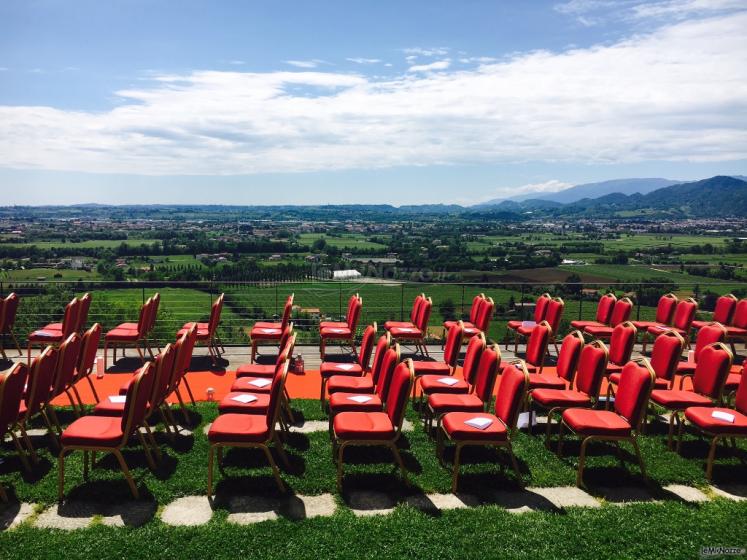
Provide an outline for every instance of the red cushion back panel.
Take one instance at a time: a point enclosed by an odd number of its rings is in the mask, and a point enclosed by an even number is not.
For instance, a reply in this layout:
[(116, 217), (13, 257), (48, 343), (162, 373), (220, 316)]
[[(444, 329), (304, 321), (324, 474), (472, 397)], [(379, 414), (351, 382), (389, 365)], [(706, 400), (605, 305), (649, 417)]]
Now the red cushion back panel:
[(389, 347), (389, 339), (385, 334), (378, 339), (371, 370), (373, 383), (377, 385), (386, 352)]
[(156, 376), (154, 380), (152, 395), (150, 401), (154, 406), (159, 406), (168, 395), (166, 393), (173, 370), (177, 351), (177, 343), (173, 344), (167, 344), (159, 355), (160, 361), (159, 366), (156, 371)]
[(671, 324), (672, 319), (675, 308), (678, 302), (677, 298), (670, 294), (666, 294), (659, 299), (656, 310), (655, 321), (662, 324)]
[(29, 386), (25, 399), (29, 417), (38, 412), (42, 404), (46, 403), (49, 399), (51, 392), (57, 362), (58, 350), (48, 346), (43, 352), (32, 361)]
[(534, 314), (534, 322), (538, 323), (544, 320), (548, 304), (551, 300), (550, 296), (546, 294), (542, 294), (536, 301), (535, 309)]
[(634, 362), (628, 362), (623, 368), (620, 381), (616, 395), (614, 404), (616, 412), (627, 419), (632, 426), (636, 427), (641, 419), (651, 387), (652, 380), (648, 369), (645, 367)]
[(185, 338), (180, 346), (180, 350), (177, 358), (174, 381), (175, 382), (182, 378), (187, 372), (190, 366), (194, 348), (196, 343), (196, 328), (194, 328), (185, 333)]
[(689, 329), (697, 311), (697, 305), (695, 302), (688, 300), (683, 300), (677, 304), (673, 321), (673, 326), (680, 329), (685, 330)]
[(151, 307), (149, 311), (148, 321), (147, 328), (147, 332), (150, 332), (154, 328), (157, 318), (161, 298), (160, 293), (157, 293), (152, 296)]
[(743, 414), (747, 415), (747, 360), (744, 364), (740, 381), (736, 394), (735, 401), (735, 408)]
[(610, 320), (610, 325), (614, 327), (621, 323), (628, 321), (632, 310), (632, 304), (629, 300), (621, 299), (616, 302), (613, 309)]
[(513, 364), (504, 369), (496, 399), (495, 408), (495, 414), (510, 428), (515, 426), (517, 416), (526, 392), (526, 379), (524, 373)]
[(410, 369), (407, 362), (402, 362), (394, 367), (386, 396), (386, 411), (393, 425), (397, 427), (400, 423), (405, 412), (406, 405), (411, 387), (412, 379)]
[(78, 317), (79, 301), (77, 298), (73, 298), (66, 306), (64, 312), (62, 322), (62, 329), (63, 335), (67, 336), (76, 330)]
[(361, 344), (358, 356), (359, 364), (364, 371), (368, 371), (372, 353), (373, 353), (373, 348), (376, 332), (373, 325), (369, 325), (364, 330), (362, 337)]
[(283, 328), (279, 342), (279, 347), (281, 350), (287, 346), (289, 340), (292, 334), (292, 329), (290, 325), (287, 325)]
[(410, 322), (415, 324), (420, 313), (420, 308), (425, 298), (420, 294), (416, 296), (413, 302), (413, 305), (411, 309), (410, 318)]
[(545, 356), (549, 342), (550, 334), (550, 328), (541, 324), (534, 327), (531, 332), (527, 345), (526, 352), (526, 362), (534, 366), (541, 366)]
[(636, 328), (631, 324), (619, 324), (613, 329), (610, 340), (609, 351), (609, 362), (618, 365), (624, 365), (630, 360), (636, 336)]
[(481, 336), (473, 336), (469, 341), (466, 352), (462, 370), (464, 379), (471, 384), (473, 383), (481, 357), (486, 345), (484, 338)]
[(652, 368), (659, 379), (671, 380), (675, 373), (683, 348), (683, 341), (678, 337), (670, 334), (666, 334), (656, 338), (653, 347), (650, 362)]
[(285, 304), (281, 321), (281, 328), (285, 328), (290, 321), (292, 312), (293, 302), (293, 296), (288, 296)]
[(145, 334), (147, 330), (149, 319), (150, 309), (151, 311), (152, 298), (149, 298), (141, 307), (139, 316), (138, 321), (138, 332), (141, 336)]
[(53, 397), (61, 394), (64, 390), (74, 379), (77, 365), (79, 361), (81, 346), (81, 338), (77, 333), (73, 333), (60, 345), (56, 370), (55, 375)]
[(574, 378), (582, 348), (584, 345), (584, 340), (570, 333), (563, 340), (560, 349), (557, 364), (557, 375), (570, 382)]
[(747, 299), (741, 299), (736, 305), (732, 322), (732, 325), (741, 328), (747, 328)]
[(280, 406), (281, 398), (283, 391), (283, 376), (286, 370), (286, 362), (276, 365), (273, 380), (271, 387), (270, 397), (267, 414), (268, 426), (275, 417), (279, 406)]
[(725, 338), (725, 329), (718, 325), (707, 325), (699, 329), (696, 339), (695, 352), (695, 361), (697, 362), (700, 352), (708, 345), (718, 342), (724, 342)]
[(600, 299), (598, 303), (595, 320), (599, 323), (608, 324), (616, 301), (616, 296), (613, 294), (605, 294)]
[[(155, 365), (150, 362), (141, 367), (136, 374), (136, 378), (128, 387), (121, 425), (123, 432), (127, 431), (128, 425), (132, 429), (140, 425), (145, 417), (149, 400), (152, 392), (152, 386), (154, 381)], [(137, 381), (137, 377), (141, 377), (138, 385)], [(129, 434), (125, 433), (125, 437)]]
[(359, 321), (362, 310), (362, 303), (361, 299), (356, 298), (356, 302), (351, 311), (351, 313), (348, 317), (348, 327), (354, 335)]
[(724, 325), (727, 325), (731, 319), (736, 305), (736, 300), (730, 296), (722, 296), (717, 299), (714, 311), (713, 321), (718, 322)]
[(473, 298), (470, 310), (469, 319), (470, 323), (477, 324), (481, 306), (485, 300), (478, 294)]
[(28, 368), (25, 363), (16, 363), (8, 370), (4, 374), (0, 374), (0, 393), (2, 397), (0, 401), (0, 437), (4, 436), (7, 430), (8, 426), (16, 422), (23, 394), (24, 386), (26, 382), (28, 374)]
[(499, 354), (491, 348), (486, 348), (482, 353), (475, 378), (475, 395), (484, 402), (489, 402), (495, 383), (499, 360)]
[(79, 307), (77, 315), (77, 320), (76, 331), (81, 331), (85, 326), (87, 322), (91, 303), (92, 297), (90, 293), (85, 293), (79, 300)]
[(382, 401), (385, 401), (387, 395), (393, 372), (397, 364), (398, 358), (398, 354), (396, 350), (391, 348), (385, 353), (378, 379), (375, 387), (377, 395), (381, 398)]
[(426, 298), (421, 304), (420, 311), (418, 318), (416, 322), (416, 326), (425, 334), (426, 332), (430, 317), (432, 308), (432, 302)]
[(494, 310), (494, 301), (486, 299), (482, 301), (475, 326), (482, 331), (486, 333), (488, 331), (493, 314)]
[(98, 348), (100, 341), (102, 329), (100, 323), (96, 323), (84, 333), (81, 346), (80, 358), (78, 363), (77, 368), (79, 374), (86, 374), (92, 372), (95, 364)]
[(561, 300), (554, 300), (556, 299), (550, 301), (547, 308), (545, 319), (549, 324), (553, 333), (557, 333), (564, 310), (564, 302)]
[(353, 294), (349, 299), (348, 303), (345, 317), (348, 318), (352, 315), (353, 308), (358, 299), (357, 295)]
[(3, 301), (3, 305), (2, 332), (8, 332), (14, 325), (19, 303), (19, 298), (16, 293), (10, 293)]
[(696, 392), (714, 399), (718, 398), (731, 368), (731, 358), (729, 352), (725, 349), (719, 346), (707, 346), (701, 351), (693, 379), (693, 389)]
[(463, 328), (458, 324), (451, 327), (448, 331), (444, 349), (444, 362), (448, 364), (452, 367), (456, 366), (457, 361), (459, 356), (462, 342)]
[(607, 356), (605, 351), (602, 347), (589, 344), (585, 346), (581, 353), (576, 379), (576, 386), (578, 390), (594, 397), (598, 396), (602, 378), (606, 369), (607, 361)]
[(224, 297), (224, 294), (221, 294), (217, 300), (213, 304), (211, 308), (211, 312), (208, 327), (210, 334), (214, 334), (220, 321)]

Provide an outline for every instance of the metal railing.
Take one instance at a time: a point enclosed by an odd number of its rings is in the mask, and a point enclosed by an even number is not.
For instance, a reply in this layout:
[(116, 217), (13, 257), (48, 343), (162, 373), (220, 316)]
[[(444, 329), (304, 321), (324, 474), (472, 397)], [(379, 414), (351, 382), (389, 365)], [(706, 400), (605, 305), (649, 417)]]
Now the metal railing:
[[(353, 282), (289, 282), (285, 283), (213, 282), (108, 282), (20, 281), (0, 283), (0, 295), (16, 292), (21, 298), (14, 330), (23, 344), (28, 333), (61, 319), (64, 306), (74, 296), (90, 291), (93, 297), (87, 324), (99, 322), (105, 331), (123, 322), (137, 322), (140, 305), (155, 292), (161, 292), (161, 303), (153, 337), (161, 344), (173, 341), (176, 333), (185, 323), (208, 320), (211, 304), (220, 293), (226, 293), (219, 332), (222, 342), (227, 345), (247, 345), (249, 328), (258, 320), (279, 320), (287, 294), (295, 293), (293, 319), (300, 344), (318, 344), (318, 325), (321, 320), (339, 320), (345, 315), (349, 296), (358, 292), (364, 300), (360, 328), (375, 321), (381, 326), (387, 320), (407, 320), (415, 296), (423, 291), (434, 300), (427, 337), (436, 342), (443, 334), (442, 324), (445, 319), (467, 318), (473, 296), (482, 292), (496, 300), (496, 311), (488, 333), (490, 340), (503, 341), (507, 320), (531, 318), (531, 304), (539, 294), (545, 292), (562, 297), (566, 304), (560, 332), (568, 332), (571, 319), (594, 319), (599, 294), (606, 291), (629, 296), (635, 304), (632, 318), (646, 320), (654, 318), (656, 301), (660, 295), (673, 289), (680, 296), (695, 296), (706, 310), (716, 298), (708, 294), (734, 293), (739, 297), (747, 297), (747, 282), (709, 282), (704, 280), (687, 284), (619, 282), (597, 283), (416, 283), (377, 280)], [(708, 313), (700, 312), (698, 316), (709, 317)]]

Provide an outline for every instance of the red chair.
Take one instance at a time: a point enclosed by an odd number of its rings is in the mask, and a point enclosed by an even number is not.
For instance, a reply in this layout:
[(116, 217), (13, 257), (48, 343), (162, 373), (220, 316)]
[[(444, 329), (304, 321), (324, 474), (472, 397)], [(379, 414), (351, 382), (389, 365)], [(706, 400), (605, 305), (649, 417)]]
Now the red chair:
[(265, 415), (246, 414), (220, 414), (211, 425), (208, 434), (208, 439), (210, 444), (208, 459), (208, 499), (212, 496), (213, 471), (214, 453), (217, 449), (219, 464), (222, 460), (222, 452), (225, 447), (257, 448), (263, 451), (272, 469), (276, 483), (281, 492), (285, 490), (285, 486), (280, 476), (279, 470), (274, 460), (269, 447), (272, 443), (287, 468), (289, 462), (281, 441), (275, 429), (280, 414), (281, 400), (285, 387), (289, 361), (285, 361), (282, 365), (277, 367), (269, 400), (269, 405)]
[(377, 327), (376, 321), (373, 324), (366, 327), (363, 333), (359, 352), (357, 352), (357, 358), (355, 362), (322, 362), (320, 369), (321, 382), (320, 395), (320, 402), (324, 410), (326, 392), (326, 387), (330, 378), (334, 376), (344, 376), (361, 377), (370, 371), (370, 363), (376, 335)]
[[(25, 383), (28, 377), (28, 368), (26, 364), (16, 363), (11, 368), (0, 374), (0, 441), (5, 439), (6, 434), (10, 434), (21, 461), (25, 469), (30, 472), (31, 468), (24, 449), (21, 445), (15, 433), (15, 429), (18, 418)], [(8, 497), (4, 487), (0, 483), (0, 500), (8, 503)]]
[(658, 301), (654, 321), (633, 321), (634, 324), (641, 333), (645, 333), (649, 327), (666, 327), (671, 326), (672, 320), (678, 301), (679, 301), (676, 295), (671, 292), (660, 297)]
[(632, 312), (633, 304), (629, 298), (624, 297), (617, 300), (614, 305), (611, 315), (609, 326), (589, 326), (584, 328), (583, 332), (596, 339), (607, 341), (611, 336), (614, 328), (618, 325), (628, 321)]
[(420, 301), (419, 312), (414, 325), (411, 327), (401, 327), (397, 326), (387, 329), (393, 340), (403, 343), (413, 343), (416, 349), (426, 356), (429, 356), (425, 341), (432, 308), (432, 300), (429, 296)]
[(419, 317), (421, 305), (425, 302), (426, 298), (425, 294), (421, 293), (416, 296), (413, 302), (410, 314), (410, 321), (386, 321), (384, 324), (384, 329), (388, 332), (393, 328), (415, 328), (418, 316)]
[(711, 324), (715, 322), (724, 325), (729, 325), (733, 318), (738, 299), (732, 294), (727, 294), (717, 298), (712, 318), (708, 321), (694, 320), (692, 323), (692, 329), (700, 329), (707, 325)]
[(174, 394), (177, 398), (186, 422), (189, 422), (189, 417), (180, 388), (182, 384), (186, 389), (192, 405), (195, 405), (195, 400), (186, 376), (189, 370), (193, 354), (194, 347), (196, 343), (196, 335), (197, 327), (193, 325), (193, 328), (183, 335), (184, 341), (179, 346), (177, 354), (175, 358), (174, 370), (169, 383), (168, 395)]
[(327, 328), (348, 328), (348, 318), (352, 315), (354, 308), (357, 304), (360, 298), (361, 297), (357, 293), (350, 296), (348, 303), (344, 321), (321, 321), (319, 325), (320, 330)]
[(735, 344), (737, 342), (743, 342), (747, 345), (747, 299), (741, 299), (736, 305), (732, 321), (726, 326), (727, 330), (727, 339), (731, 347), (732, 353), (736, 355)]
[(528, 373), (519, 363), (506, 368), (503, 372), (495, 403), (495, 414), (468, 412), (448, 412), (441, 417), (441, 430), (438, 431), (437, 454), (443, 465), (443, 461), (445, 440), (456, 443), (452, 479), (452, 492), (457, 493), (461, 451), (464, 446), (482, 446), (505, 447), (510, 457), (517, 479), (521, 480), (521, 473), (512, 450), (512, 434), (516, 428), (518, 415), (525, 400), (528, 387)]
[(692, 391), (678, 390), (654, 390), (651, 395), (652, 402), (670, 412), (668, 444), (671, 450), (673, 440), (674, 424), (677, 423), (679, 427), (677, 453), (680, 449), (683, 424), (680, 415), (686, 409), (692, 406), (701, 407), (713, 407), (722, 402), (722, 396), (724, 385), (732, 365), (732, 354), (723, 343), (715, 343), (703, 349), (701, 353), (692, 379), (693, 387)]
[[(526, 346), (526, 351), (523, 358), (528, 370), (532, 372), (542, 373), (547, 352), (552, 335), (552, 330), (550, 326), (545, 320), (536, 325), (533, 329), (529, 336)], [(499, 370), (501, 370), (512, 362), (504, 362), (499, 365)]]
[(28, 339), (27, 360), (30, 365), (31, 362), (31, 350), (33, 345), (58, 345), (64, 341), (70, 334), (77, 332), (78, 320), (78, 313), (80, 304), (78, 298), (73, 298), (65, 307), (62, 323), (57, 323), (49, 324), (42, 328), (29, 334)]
[(409, 359), (395, 366), (386, 395), (384, 411), (370, 412), (342, 412), (334, 417), (332, 434), (333, 456), (337, 458), (337, 487), (341, 492), (342, 486), (344, 451), (348, 446), (384, 446), (391, 450), (398, 464), (404, 480), (407, 482), (407, 472), (397, 447), (397, 443), (401, 435), (406, 406), (414, 377), (411, 361)]
[(586, 327), (593, 326), (609, 326), (612, 312), (617, 299), (614, 293), (607, 293), (600, 297), (598, 302), (595, 316), (595, 320), (591, 321), (585, 320), (577, 320), (571, 321), (571, 327), (575, 329), (582, 330)]
[(685, 410), (685, 418), (700, 431), (712, 439), (707, 460), (706, 476), (708, 480), (712, 480), (713, 466), (718, 440), (731, 438), (733, 446), (736, 447), (735, 438), (747, 438), (747, 376), (743, 372), (736, 394), (734, 409), (711, 407), (690, 407)]
[[(485, 336), (481, 333), (471, 338), (468, 344), (462, 368), (462, 378), (460, 379), (453, 374), (447, 375), (437, 374), (423, 375), (416, 379), (416, 383), (419, 380), (421, 388), (421, 401), (428, 396), (437, 393), (466, 394), (470, 392), (474, 385), (482, 354), (486, 348)], [(497, 356), (500, 358), (500, 351)]]
[(683, 361), (678, 362), (677, 367), (677, 374), (683, 376), (680, 381), (680, 390), (683, 386), (685, 377), (693, 376), (700, 354), (705, 347), (718, 342), (725, 343), (727, 338), (727, 330), (722, 324), (716, 323), (709, 323), (700, 328), (697, 333), (695, 347), (693, 353), (693, 360)]
[(95, 469), (95, 454), (100, 451), (112, 453), (116, 458), (135, 499), (139, 499), (139, 493), (121, 451), (127, 444), (133, 434), (137, 436), (144, 450), (149, 466), (155, 470), (155, 464), (148, 444), (139, 429), (143, 424), (147, 411), (148, 399), (151, 394), (155, 368), (153, 364), (145, 364), (140, 370), (128, 389), (123, 416), (85, 416), (76, 420), (63, 431), (61, 438), (61, 448), (58, 458), (59, 480), (58, 497), (61, 502), (64, 498), (64, 477), (65, 455), (76, 450), (84, 451), (84, 478), (88, 477), (88, 452), (92, 453), (91, 467)]
[[(655, 338), (668, 330), (673, 330), (682, 336), (685, 341), (687, 349), (690, 347), (690, 330), (697, 311), (698, 305), (694, 299), (689, 298), (685, 300), (680, 300), (677, 304), (673, 318), (671, 327), (660, 327), (662, 326), (649, 327), (646, 332), (653, 338)], [(647, 339), (646, 333), (644, 333), (643, 342), (643, 353), (646, 353)]]
[(117, 348), (121, 346), (124, 357), (124, 347), (129, 346), (135, 347), (142, 362), (145, 363), (145, 357), (139, 345), (143, 345), (144, 350), (147, 345), (148, 328), (151, 320), (150, 315), (152, 311), (153, 299), (151, 296), (141, 307), (137, 323), (123, 323), (106, 333), (104, 339), (104, 367), (106, 367), (109, 347), (113, 348), (113, 362), (116, 362), (117, 356)]
[[(76, 321), (75, 332), (82, 334), (85, 328), (90, 308), (92, 297), (90, 293), (86, 293), (78, 299), (78, 311)], [(45, 329), (59, 330), (63, 330), (63, 326), (62, 323), (53, 323), (46, 326)]]
[(613, 330), (610, 339), (608, 349), (609, 351), (606, 372), (606, 376), (621, 372), (624, 366), (630, 361), (637, 335), (637, 330), (632, 322), (627, 321), (616, 326)]
[(64, 393), (67, 397), (76, 415), (81, 415), (77, 403), (70, 392), (70, 388), (75, 378), (77, 366), (79, 362), (82, 345), (82, 338), (76, 333), (72, 333), (60, 346), (53, 382), (53, 386), (46, 407), (59, 432), (62, 432), (61, 426), (58, 420), (55, 409), (51, 405), (51, 401)]
[(0, 351), (4, 359), (8, 359), (7, 358), (3, 341), (5, 336), (11, 337), (19, 353), (19, 356), (22, 356), (22, 351), (20, 345), (14, 332), (14, 328), (19, 302), (19, 297), (14, 293), (10, 293), (6, 298), (0, 301)]
[(96, 363), (97, 353), (102, 331), (101, 327), (99, 323), (95, 323), (90, 329), (83, 334), (79, 359), (76, 369), (75, 376), (71, 385), (73, 391), (81, 408), (84, 404), (76, 387), (77, 383), (85, 378), (88, 383), (96, 402), (99, 402), (98, 394), (94, 385), (90, 377), (94, 370)]
[(508, 350), (510, 335), (510, 331), (514, 331), (515, 350), (519, 335), (517, 331), (521, 328), (529, 329), (535, 326), (544, 320), (545, 320), (547, 309), (552, 298), (548, 293), (543, 293), (537, 298), (533, 317), (534, 321), (526, 321), (512, 320), (507, 322), (506, 343), (506, 350)]
[(34, 358), (31, 365), (28, 386), (18, 412), (18, 419), (16, 423), (24, 439), (26, 445), (34, 461), (38, 460), (34, 449), (26, 430), (34, 416), (40, 414), (46, 425), (51, 440), (55, 442), (54, 427), (47, 413), (46, 407), (50, 399), (59, 352), (55, 347), (47, 346), (40, 355)]
[(392, 344), (391, 337), (388, 332), (378, 339), (373, 359), (370, 375), (358, 376), (338, 375), (334, 375), (330, 377), (326, 385), (327, 394), (331, 395), (338, 392), (347, 393), (354, 393), (373, 394), (380, 374), (382, 370), (383, 359), (387, 351)]
[[(285, 350), (291, 337), (295, 340), (294, 333), (294, 325), (291, 321), (284, 329), (281, 337), (279, 341), (279, 352), (270, 363), (259, 363), (255, 362), (238, 366), (237, 371), (237, 379), (244, 377), (264, 377), (273, 378), (275, 374), (275, 367), (277, 364), (277, 360)], [(293, 352), (293, 348), (291, 348), (287, 355), (292, 358)], [(265, 361), (264, 358), (268, 358), (268, 355), (263, 355), (263, 362)]]
[(563, 339), (558, 356), (556, 370), (556, 374), (544, 373), (529, 373), (529, 392), (539, 388), (558, 389), (563, 389), (570, 388), (573, 383), (581, 353), (585, 344), (585, 341), (581, 332), (576, 330), (569, 334)]
[(339, 342), (341, 345), (348, 344), (355, 356), (356, 351), (354, 342), (358, 324), (361, 315), (363, 303), (362, 298), (358, 297), (347, 316), (347, 321), (345, 327), (328, 327), (320, 328), (320, 355), (323, 362), (325, 358), (327, 344), (333, 341)]
[[(563, 301), (559, 296), (551, 300), (547, 305), (545, 316), (542, 322), (546, 323), (550, 328), (550, 336), (548, 343), (552, 342), (555, 347), (556, 355), (558, 351), (555, 335), (559, 329), (565, 305)], [(514, 352), (518, 352), (518, 342), (520, 338), (528, 338), (539, 325), (529, 326), (521, 326), (516, 329), (515, 344)]]
[(197, 343), (201, 342), (206, 345), (213, 365), (216, 365), (217, 359), (221, 356), (219, 344), (217, 336), (217, 329), (220, 323), (221, 315), (225, 294), (221, 294), (212, 305), (208, 323), (197, 323), (187, 322), (177, 333), (177, 338), (189, 330), (193, 325), (197, 324)]
[(531, 398), (531, 404), (547, 411), (546, 436), (546, 442), (549, 443), (553, 414), (561, 414), (565, 409), (578, 407), (591, 408), (597, 404), (602, 381), (606, 370), (608, 355), (608, 349), (601, 340), (594, 340), (582, 349), (574, 382), (575, 389), (553, 389), (541, 388), (533, 390), (530, 394)]
[[(672, 388), (678, 361), (684, 347), (684, 341), (680, 335), (674, 331), (668, 331), (654, 341), (651, 357), (649, 363), (655, 374), (654, 385), (654, 389), (667, 389)], [(621, 372), (616, 372), (609, 375), (607, 393), (607, 406), (616, 392), (614, 387), (620, 384)]]
[[(492, 298), (486, 297), (482, 294), (478, 294), (473, 300), (469, 320), (463, 322), (463, 342), (467, 341), (474, 336), (481, 333), (487, 336), (490, 324), (495, 308), (495, 304)], [(444, 339), (446, 338), (446, 334), (450, 328), (460, 321), (446, 321), (444, 324)]]
[(559, 434), (558, 455), (562, 454), (565, 429), (583, 438), (580, 452), (576, 483), (579, 487), (583, 486), (583, 474), (588, 444), (593, 441), (614, 441), (617, 447), (621, 441), (627, 441), (631, 443), (635, 451), (643, 478), (647, 478), (644, 464), (637, 441), (637, 436), (640, 432), (651, 391), (654, 384), (655, 373), (646, 359), (642, 359), (626, 364), (622, 371), (613, 411), (607, 410), (591, 410), (587, 408), (570, 408), (563, 411)]
[[(273, 391), (272, 383), (275, 378), (274, 374), (272, 378), (255, 378), (245, 377), (240, 379), (241, 385), (234, 388), (218, 403), (219, 414), (236, 413), (244, 413), (265, 415), (270, 403), (270, 397)], [(290, 358), (286, 348), (279, 356), (274, 367), (275, 373)]]
[(743, 366), (740, 372), (730, 373), (727, 377), (727, 379), (724, 385), (724, 394), (727, 401), (733, 395), (736, 399), (736, 392), (741, 381), (743, 376), (747, 373), (747, 360), (743, 360)]
[(284, 331), (290, 321), (293, 307), (294, 297), (294, 293), (287, 297), (282, 317), (280, 322), (259, 322), (255, 323), (250, 332), (250, 337), (252, 350), (251, 355), (251, 362), (254, 363), (257, 355), (260, 342), (264, 343), (268, 342), (273, 343), (279, 341), (282, 337)]
[(491, 402), (500, 360), (500, 351), (498, 345), (494, 344), (482, 351), (479, 359), (474, 382), (469, 388), (468, 392), (461, 393), (443, 392), (433, 392), (428, 395), (427, 406), (425, 410), (424, 419), (427, 425), (428, 433), (432, 432), (433, 418), (437, 419), (437, 428), (440, 428), (442, 416), (450, 412), (488, 412)]
[[(469, 325), (472, 326), (477, 322), (477, 318), (480, 310), (480, 307), (485, 299), (485, 295), (482, 293), (475, 295), (471, 304), (468, 320), (462, 321), (465, 326)], [(448, 330), (459, 322), (459, 320), (448, 320), (443, 323), (444, 330), (443, 333), (443, 337), (445, 340)]]
[(456, 370), (463, 339), (464, 327), (463, 323), (459, 321), (448, 330), (444, 347), (443, 361), (430, 361), (414, 360), (413, 365), (415, 376), (415, 384), (417, 384), (418, 377), (425, 375), (444, 375), (448, 376), (453, 375)]

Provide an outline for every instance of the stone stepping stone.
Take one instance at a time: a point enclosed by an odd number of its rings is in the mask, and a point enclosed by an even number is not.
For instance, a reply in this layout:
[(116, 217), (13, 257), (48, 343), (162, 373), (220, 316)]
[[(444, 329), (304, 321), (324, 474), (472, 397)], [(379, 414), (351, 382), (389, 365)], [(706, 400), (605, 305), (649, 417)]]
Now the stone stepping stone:
[(408, 497), (404, 502), (410, 506), (425, 512), (433, 512), (476, 507), (480, 505), (480, 500), (474, 495), (457, 493), (459, 494), (419, 494)]
[(508, 490), (506, 491), (495, 491), (490, 494), (490, 502), (504, 509), (513, 514), (523, 514), (538, 511), (552, 511), (557, 509), (557, 504), (536, 492), (529, 490)]
[(106, 514), (102, 515), (101, 522), (104, 525), (114, 527), (139, 527), (145, 524), (155, 517), (157, 509), (157, 504), (152, 501), (137, 501), (112, 506)]
[(597, 508), (602, 506), (598, 501), (586, 492), (577, 487), (566, 487), (536, 488), (528, 488), (527, 491), (535, 493), (553, 504), (556, 508), (561, 509), (569, 507), (588, 507)]
[(247, 525), (265, 521), (278, 519), (277, 508), (278, 510), (279, 500), (260, 496), (235, 496), (230, 498), (228, 506), (229, 514), (226, 520), (230, 523), (241, 525)]
[(209, 522), (212, 516), (213, 512), (211, 505), (206, 496), (186, 496), (178, 499), (166, 506), (161, 514), (161, 520), (168, 525), (177, 526), (197, 526), (205, 524)]
[(612, 505), (624, 505), (634, 503), (650, 503), (658, 501), (653, 494), (643, 487), (635, 486), (622, 486), (620, 487), (596, 487), (594, 490), (596, 497), (603, 500)]
[(36, 527), (48, 529), (58, 529), (68, 531), (87, 528), (92, 523), (94, 516), (99, 515), (102, 509), (100, 505), (91, 502), (81, 501), (68, 501), (60, 505), (55, 505), (43, 511), (37, 518), (35, 524)]
[(701, 503), (709, 501), (709, 497), (698, 488), (683, 485), (674, 484), (663, 487), (664, 491), (669, 493), (686, 502), (693, 503)]
[(387, 493), (375, 491), (367, 491), (351, 491), (346, 501), (347, 504), (356, 516), (361, 517), (380, 515), (386, 515), (393, 512), (397, 502)]
[(16, 528), (27, 520), (34, 512), (36, 505), (32, 503), (9, 503), (7, 504), (0, 504), (0, 531), (2, 531)]
[(736, 501), (747, 501), (747, 485), (739, 484), (725, 484), (720, 486), (711, 486), (711, 490), (716, 496)]
[(318, 517), (332, 516), (335, 512), (337, 508), (336, 500), (332, 494), (324, 494), (317, 496), (293, 496), (285, 500), (280, 504), (279, 511), (282, 516), (292, 520), (300, 520)]

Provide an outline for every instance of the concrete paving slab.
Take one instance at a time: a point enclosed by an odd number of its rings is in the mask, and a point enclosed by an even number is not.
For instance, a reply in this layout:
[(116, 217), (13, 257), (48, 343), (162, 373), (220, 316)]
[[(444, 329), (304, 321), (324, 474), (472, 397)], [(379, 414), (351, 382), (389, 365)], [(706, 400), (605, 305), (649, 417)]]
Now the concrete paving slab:
[(360, 517), (378, 515), (385, 515), (393, 512), (396, 505), (395, 499), (387, 493), (376, 491), (356, 491), (349, 492), (346, 502), (355, 515)]
[(663, 487), (663, 490), (686, 502), (693, 503), (701, 503), (709, 501), (709, 497), (704, 492), (697, 488), (683, 485), (674, 484)]
[(530, 488), (526, 490), (535, 493), (544, 498), (560, 510), (569, 507), (600, 507), (600, 503), (589, 494), (579, 488), (567, 486), (569, 487), (536, 488)]
[(0, 504), (0, 531), (12, 529), (17, 527), (26, 521), (30, 517), (33, 515), (36, 506), (32, 503), (20, 503), (16, 502), (14, 503)]
[(197, 526), (205, 524), (210, 521), (213, 511), (209, 501), (206, 496), (186, 496), (178, 499), (165, 507), (160, 517), (164, 523), (174, 526)]

